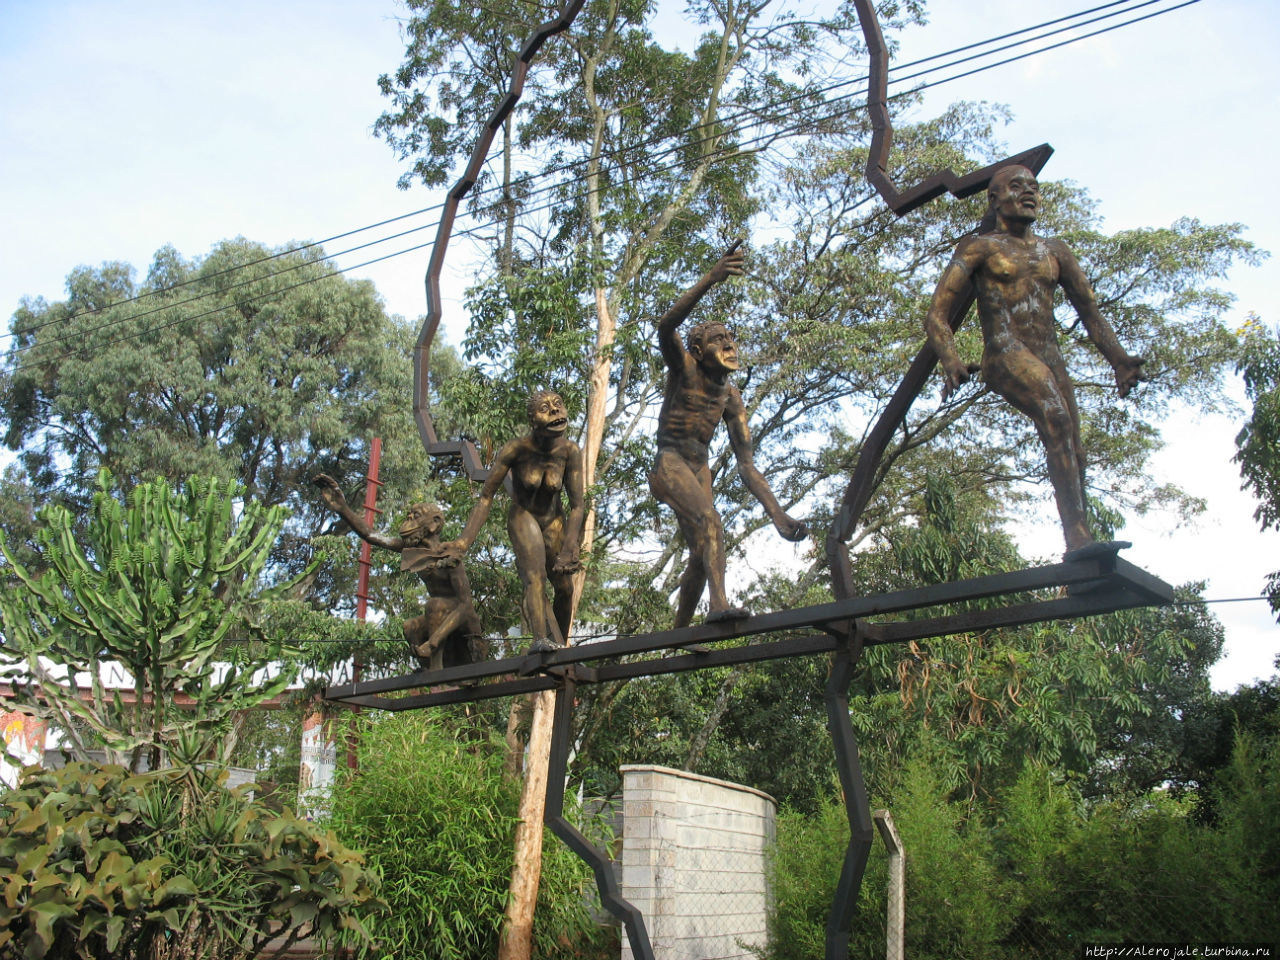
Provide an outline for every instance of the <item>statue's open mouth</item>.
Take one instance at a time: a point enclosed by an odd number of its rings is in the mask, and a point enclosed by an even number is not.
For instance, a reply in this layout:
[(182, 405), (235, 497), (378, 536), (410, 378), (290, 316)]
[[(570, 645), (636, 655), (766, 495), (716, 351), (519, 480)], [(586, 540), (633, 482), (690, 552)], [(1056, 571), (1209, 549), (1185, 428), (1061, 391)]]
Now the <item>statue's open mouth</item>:
[(567, 427), (567, 418), (560, 418), (549, 422), (546, 426), (546, 429), (558, 432), (564, 431)]

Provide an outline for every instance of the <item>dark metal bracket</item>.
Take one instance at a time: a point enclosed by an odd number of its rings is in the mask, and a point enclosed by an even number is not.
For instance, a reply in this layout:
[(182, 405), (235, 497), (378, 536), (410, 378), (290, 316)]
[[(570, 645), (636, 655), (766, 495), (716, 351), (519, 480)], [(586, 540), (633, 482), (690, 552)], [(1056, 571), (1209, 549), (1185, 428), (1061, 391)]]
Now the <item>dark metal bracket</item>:
[(872, 136), (865, 173), (868, 180), (895, 214), (901, 216), (948, 192), (957, 197), (967, 197), (985, 189), (994, 173), (1004, 165), (1022, 165), (1038, 174), (1054, 150), (1048, 143), (1040, 145), (963, 176), (948, 169), (935, 173), (920, 183), (901, 191), (887, 173), (893, 133), (887, 102), (888, 52), (872, 0), (854, 0), (869, 56), (868, 109), (872, 125)]
[(583, 7), (585, 0), (567, 0), (558, 16), (536, 28), (528, 37), (513, 63), (507, 91), (484, 125), (464, 172), (448, 193), (441, 213), (425, 279), (427, 309), (413, 353), (414, 367), (413, 412), (421, 440), (429, 456), (458, 458), (466, 475), (473, 481), (483, 482), (488, 473), (473, 442), (465, 437), (453, 442), (439, 440), (430, 414), (429, 391), (430, 351), (442, 314), (440, 291), (440, 276), (459, 204), (476, 183), (496, 133), (519, 101), (530, 64), (547, 39), (567, 29)]
[[(848, 705), (848, 688), (863, 650), (869, 646), (1172, 603), (1174, 596), (1170, 585), (1117, 556), (1115, 544), (1092, 547), (1090, 555), (1049, 565), (766, 614), (729, 621), (582, 644), (550, 652), (330, 687), (325, 699), (350, 705), (398, 711), (555, 689), (556, 693), (545, 815), (546, 826), (592, 868), (603, 906), (624, 925), (635, 958), (654, 960), (641, 911), (622, 898), (608, 858), (563, 816), (564, 787), (572, 739), (571, 718), (577, 685), (821, 653), (834, 655), (824, 698), (851, 834), (826, 931), (826, 960), (846, 959), (852, 920), (873, 837), (872, 815)], [(1013, 598), (1007, 606), (956, 613), (941, 611), (918, 619), (870, 621), (868, 617), (919, 612), (964, 601), (997, 596)], [(790, 635), (741, 646), (706, 649), (708, 643), (771, 634)], [(699, 653), (684, 650), (690, 644), (703, 645)], [(820, 633), (795, 633), (816, 628)]]

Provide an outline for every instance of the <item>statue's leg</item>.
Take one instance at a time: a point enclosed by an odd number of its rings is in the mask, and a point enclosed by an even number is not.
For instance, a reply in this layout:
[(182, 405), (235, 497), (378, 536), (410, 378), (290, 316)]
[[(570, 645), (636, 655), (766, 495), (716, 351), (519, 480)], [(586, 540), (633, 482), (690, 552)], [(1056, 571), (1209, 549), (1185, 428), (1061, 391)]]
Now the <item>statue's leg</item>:
[(532, 635), (534, 644), (551, 640), (545, 591), (547, 578), (545, 554), (542, 531), (533, 515), (518, 505), (513, 504), (508, 516), (508, 531), (523, 589), (521, 608), (526, 624)]
[(467, 622), (467, 613), (462, 604), (448, 602), (441, 598), (442, 614), (438, 620), (433, 620), (430, 636), (423, 648), (423, 656), (428, 656), (443, 645), (447, 640)]
[(701, 557), (691, 550), (687, 556), (685, 570), (680, 579), (677, 607), (673, 626), (677, 628), (687, 626), (691, 623), (694, 613), (706, 587), (707, 580), (705, 568)]
[(1072, 391), (1062, 392), (1055, 370), (1027, 348), (1015, 348), (984, 359), (984, 375), (988, 385), (1033, 421), (1046, 451), (1048, 473), (1053, 486), (1068, 552), (1094, 542), (1088, 527), (1084, 501), (1083, 470), (1084, 455), (1080, 448), (1078, 415)]
[(658, 499), (672, 507), (690, 550), (688, 565), (682, 576), (676, 626), (687, 625), (701, 595), (703, 581), (710, 587), (708, 620), (747, 615), (744, 609), (730, 607), (725, 586), (725, 559), (723, 526), (713, 500), (709, 470), (704, 463), (696, 470), (674, 451), (660, 451), (650, 479), (651, 490)]

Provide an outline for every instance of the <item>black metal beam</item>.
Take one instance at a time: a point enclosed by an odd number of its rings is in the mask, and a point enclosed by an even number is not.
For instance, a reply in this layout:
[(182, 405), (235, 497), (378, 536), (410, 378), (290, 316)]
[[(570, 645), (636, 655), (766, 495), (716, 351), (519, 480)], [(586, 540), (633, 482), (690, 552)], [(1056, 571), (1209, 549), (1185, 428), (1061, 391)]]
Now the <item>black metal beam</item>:
[[(838, 627), (859, 618), (918, 610), (969, 600), (1048, 589), (1075, 589), (1065, 600), (1024, 603), (994, 610), (945, 615), (902, 623), (868, 625), (867, 643), (897, 642), (946, 633), (1093, 614), (1140, 605), (1157, 605), (1173, 601), (1171, 586), (1113, 554), (949, 583), (844, 600), (717, 623), (583, 644), (551, 652), (331, 687), (325, 692), (326, 699), (392, 709), (408, 709), (435, 703), (463, 702), (554, 688), (555, 680), (544, 675), (575, 669), (575, 681), (582, 683), (805, 654), (831, 652), (835, 640), (807, 639), (793, 647), (764, 644), (757, 654), (742, 654), (740, 648), (686, 654), (675, 658), (681, 666), (652, 666), (635, 673), (619, 673), (616, 666), (585, 667), (581, 664), (769, 633)], [(447, 686), (451, 689), (400, 700), (367, 701), (368, 697), (430, 686)], [(477, 684), (477, 680), (517, 676), (495, 684)]]

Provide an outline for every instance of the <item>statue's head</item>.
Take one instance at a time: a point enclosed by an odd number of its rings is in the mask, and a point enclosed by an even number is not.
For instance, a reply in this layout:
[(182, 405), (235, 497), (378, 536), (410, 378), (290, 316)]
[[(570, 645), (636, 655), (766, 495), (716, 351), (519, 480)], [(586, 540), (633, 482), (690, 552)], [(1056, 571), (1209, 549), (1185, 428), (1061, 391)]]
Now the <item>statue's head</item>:
[(545, 390), (534, 393), (530, 398), (527, 405), (527, 412), (530, 425), (534, 433), (551, 434), (563, 434), (567, 429), (568, 423), (566, 406), (559, 394), (553, 391)]
[(1034, 221), (1038, 213), (1039, 201), (1039, 186), (1035, 174), (1023, 165), (1004, 166), (994, 174), (988, 186), (988, 216), (998, 216), (1007, 221)]
[(686, 338), (687, 349), (696, 362), (711, 374), (735, 372), (740, 366), (736, 343), (731, 333), (725, 325), (717, 321), (707, 321), (698, 324), (689, 329)]
[(399, 534), (402, 539), (410, 543), (424, 542), (427, 538), (438, 536), (444, 524), (444, 513), (437, 504), (423, 502), (411, 505), (399, 527)]

